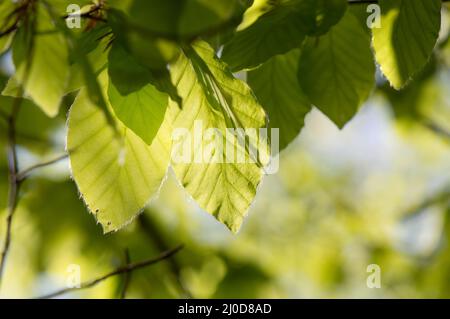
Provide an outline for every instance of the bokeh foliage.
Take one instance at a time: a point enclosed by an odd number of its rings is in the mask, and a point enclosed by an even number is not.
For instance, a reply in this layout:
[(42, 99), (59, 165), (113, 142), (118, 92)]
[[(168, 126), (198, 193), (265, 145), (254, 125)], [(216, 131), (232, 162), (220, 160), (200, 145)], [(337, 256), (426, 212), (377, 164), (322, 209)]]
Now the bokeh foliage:
[[(438, 0), (379, 0), (382, 11), (382, 29), (368, 29), (366, 5), (337, 0), (229, 1), (174, 0), (82, 2), (82, 29), (67, 29), (63, 18), (69, 0), (9, 1), (0, 2), (0, 32), (14, 27), (14, 17), (22, 17), (16, 29), (0, 38), (2, 56), (0, 110), (8, 115), (17, 96), (25, 93), (16, 128), (21, 169), (69, 150), (71, 166), (65, 161), (41, 170), (23, 183), (12, 229), (13, 242), (0, 294), (6, 297), (33, 297), (65, 285), (67, 265), (80, 264), (83, 280), (92, 279), (124, 263), (124, 249), (128, 249), (133, 261), (143, 260), (183, 242), (185, 247), (177, 256), (147, 269), (133, 272), (127, 297), (151, 298), (202, 297), (450, 297), (449, 283), (450, 249), (449, 195), (450, 191), (450, 100), (448, 95), (450, 75), (449, 7)], [(242, 125), (281, 128), (280, 173), (264, 178), (257, 164), (241, 167), (201, 165), (169, 165), (170, 127), (190, 127), (196, 118), (221, 129)], [(71, 296), (116, 298), (120, 292), (124, 278), (118, 277)], [(0, 222), (2, 234), (6, 226), (8, 179), (6, 156), (0, 157)], [(382, 270), (382, 289), (367, 289), (367, 265), (378, 264)], [(0, 145), (6, 149), (7, 123), (0, 118)], [(212, 215), (238, 234), (232, 234), (204, 211)], [(136, 217), (150, 197), (160, 197), (148, 204), (142, 215)], [(125, 164), (115, 163), (125, 149)]]

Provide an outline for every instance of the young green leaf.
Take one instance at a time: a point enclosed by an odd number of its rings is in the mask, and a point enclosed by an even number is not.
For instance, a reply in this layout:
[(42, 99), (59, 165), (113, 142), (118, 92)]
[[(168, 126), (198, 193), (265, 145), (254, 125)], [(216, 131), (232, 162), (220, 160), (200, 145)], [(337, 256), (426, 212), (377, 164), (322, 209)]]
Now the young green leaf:
[[(118, 90), (113, 82), (110, 82), (108, 92), (109, 100), (116, 115), (123, 123), (126, 126), (150, 145), (157, 133), (163, 120), (168, 104), (169, 99), (167, 94), (160, 91), (150, 83), (145, 84), (138, 88), (134, 86), (132, 92), (123, 94)], [(145, 76), (141, 75), (140, 79), (144, 80)]]
[(127, 95), (141, 89), (151, 81), (151, 75), (149, 70), (138, 63), (121, 45), (113, 44), (108, 57), (108, 71), (111, 81), (119, 93), (123, 95)]
[[(45, 9), (40, 5), (38, 5), (36, 30), (27, 30), (23, 26), (18, 32), (14, 40), (13, 47), (13, 58), (16, 69), (15, 80), (24, 87), (25, 96), (30, 97), (48, 116), (53, 117), (58, 113), (59, 107), (67, 85), (69, 77), (69, 52), (66, 40), (62, 34), (57, 31)], [(33, 40), (27, 41), (31, 35)], [(30, 35), (34, 32), (37, 34)]]
[(124, 96), (138, 91), (147, 85), (153, 86), (159, 91), (167, 93), (171, 99), (181, 105), (181, 100), (178, 94), (175, 86), (171, 83), (170, 74), (167, 67), (160, 70), (150, 69), (146, 66), (139, 63), (139, 62), (134, 56), (118, 43), (114, 43), (109, 53), (108, 60), (108, 72), (112, 83), (119, 93)]
[(328, 29), (339, 21), (347, 8), (347, 4), (345, 0), (327, 0), (323, 1), (309, 0), (289, 0), (279, 2), (273, 5), (271, 10), (259, 17), (256, 22), (244, 29), (237, 32), (230, 42), (225, 45), (222, 57), (230, 66), (235, 71), (253, 68), (261, 64), (274, 55), (285, 53), (292, 49), (300, 46), (307, 35), (319, 35), (325, 33)]
[[(167, 125), (163, 125), (152, 143), (148, 145), (140, 138), (116, 119), (120, 136), (116, 135), (113, 129), (107, 122), (105, 115), (100, 108), (94, 105), (89, 97), (87, 89), (81, 89), (70, 111), (68, 128), (67, 147), (69, 152), (72, 175), (87, 206), (101, 224), (105, 232), (115, 231), (127, 224), (142, 210), (150, 198), (155, 196), (166, 173), (169, 161), (170, 147), (171, 143), (169, 127), (171, 120), (167, 118)], [(105, 72), (100, 79), (101, 86), (105, 90), (108, 84)]]
[(381, 28), (373, 28), (373, 44), (375, 51), (376, 60), (381, 65), (381, 70), (395, 89), (401, 89), (424, 67), (430, 57), (438, 38), (441, 22), (441, 0), (379, 0), (382, 12)]
[(370, 36), (363, 30), (361, 25), (353, 14), (347, 12), (341, 21), (322, 37), (315, 39), (310, 37), (302, 50), (299, 66), (298, 75), (299, 83), (311, 102), (331, 119), (337, 126), (342, 127), (354, 116), (361, 105), (368, 97), (374, 85), (375, 79), (375, 66), (370, 46)]
[(277, 128), (280, 130), (279, 135), (279, 146), (281, 150), (288, 146), (298, 135), (304, 124), (304, 118), (311, 109), (311, 104), (308, 99), (302, 91), (297, 76), (300, 51), (298, 48), (285, 54), (273, 57), (258, 68), (247, 73), (247, 82), (253, 90), (256, 96), (268, 114), (270, 128)]
[(10, 33), (10, 34), (4, 36), (0, 38), (0, 55), (7, 51), (10, 47), (14, 36), (14, 33)]
[[(215, 57), (213, 49), (204, 43), (198, 43), (191, 49), (186, 51), (189, 59), (183, 54), (172, 68), (173, 82), (178, 84), (178, 90), (183, 100), (183, 108), (179, 112), (174, 123), (174, 128), (187, 129), (195, 141), (185, 140), (179, 145), (186, 143), (193, 149), (187, 162), (173, 161), (174, 170), (181, 183), (202, 208), (214, 216), (234, 232), (238, 230), (248, 209), (256, 194), (256, 189), (262, 178), (262, 168), (256, 163), (250, 161), (248, 156), (246, 163), (239, 163), (234, 157), (229, 163), (225, 163), (227, 156), (224, 138), (227, 128), (252, 128), (257, 129), (265, 126), (265, 112), (257, 102), (250, 89), (245, 83), (233, 77), (226, 65)], [(195, 139), (194, 135), (200, 125), (206, 130), (213, 129), (219, 137), (199, 138)], [(242, 145), (236, 143), (238, 139), (229, 138), (225, 143), (234, 144), (237, 148), (236, 153), (245, 151)]]

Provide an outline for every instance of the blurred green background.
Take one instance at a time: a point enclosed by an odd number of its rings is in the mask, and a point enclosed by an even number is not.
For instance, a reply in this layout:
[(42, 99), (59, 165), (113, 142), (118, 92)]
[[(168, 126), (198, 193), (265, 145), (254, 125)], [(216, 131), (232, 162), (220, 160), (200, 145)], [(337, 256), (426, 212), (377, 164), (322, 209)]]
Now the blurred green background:
[[(65, 287), (71, 264), (80, 265), (82, 281), (93, 279), (125, 263), (124, 251), (128, 249), (132, 262), (154, 257), (165, 250), (184, 243), (185, 248), (172, 259), (132, 273), (127, 298), (303, 298), (450, 298), (450, 84), (450, 42), (447, 34), (441, 34), (441, 49), (418, 80), (402, 92), (394, 92), (380, 76), (376, 91), (354, 119), (341, 131), (316, 109), (307, 116), (305, 127), (298, 139), (281, 154), (279, 173), (265, 178), (242, 229), (236, 236), (198, 207), (179, 186), (171, 172), (162, 187), (159, 199), (152, 202), (141, 217), (119, 232), (105, 235), (85, 207), (70, 176), (68, 162), (64, 161), (42, 170), (26, 181), (21, 190), (21, 198), (13, 226), (13, 240), (0, 295), (4, 298), (35, 297)], [(25, 103), (20, 114), (18, 127), (20, 166), (24, 168), (64, 152), (65, 116), (73, 97), (68, 97), (65, 109), (56, 120), (50, 120), (33, 105)], [(90, 289), (70, 293), (64, 298), (118, 298), (124, 281), (123, 276), (116, 276)], [(5, 231), (7, 187), (6, 153), (0, 157), (0, 235)], [(367, 285), (367, 266), (378, 264), (381, 270), (381, 289), (370, 289)], [(1, 87), (10, 73), (10, 56), (4, 55), (1, 65)], [(5, 149), (6, 124), (0, 120), (0, 146)], [(12, 101), (2, 96), (0, 108), (6, 110)]]

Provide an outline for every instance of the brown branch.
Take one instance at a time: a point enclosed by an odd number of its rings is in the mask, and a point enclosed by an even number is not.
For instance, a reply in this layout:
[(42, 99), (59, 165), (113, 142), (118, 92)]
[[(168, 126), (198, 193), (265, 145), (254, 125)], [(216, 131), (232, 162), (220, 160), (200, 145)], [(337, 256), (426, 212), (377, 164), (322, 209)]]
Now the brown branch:
[(98, 284), (111, 277), (132, 272), (139, 269), (144, 268), (162, 261), (171, 257), (180, 251), (183, 247), (183, 244), (176, 247), (163, 253), (157, 257), (139, 262), (135, 263), (131, 263), (124, 266), (120, 267), (113, 271), (93, 280), (88, 281), (81, 284), (79, 288), (65, 288), (47, 295), (41, 296), (36, 299), (48, 299), (56, 297), (71, 292), (90, 288)]
[(56, 163), (67, 158), (68, 158), (68, 154), (64, 154), (51, 160), (36, 164), (31, 166), (24, 170), (17, 173), (17, 180), (20, 182), (24, 181), (28, 176), (36, 170)]

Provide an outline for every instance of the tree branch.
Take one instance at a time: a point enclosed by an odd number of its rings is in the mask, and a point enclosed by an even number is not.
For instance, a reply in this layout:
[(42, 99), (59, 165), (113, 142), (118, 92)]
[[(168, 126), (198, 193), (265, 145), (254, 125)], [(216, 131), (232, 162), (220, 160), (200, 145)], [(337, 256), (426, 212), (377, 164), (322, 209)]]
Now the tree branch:
[(0, 267), (0, 284), (1, 286), (3, 272), (5, 267), (7, 256), (11, 242), (11, 235), (12, 221), (18, 200), (18, 194), (20, 186), (20, 183), (17, 178), (18, 167), (18, 163), (16, 145), (16, 138), (15, 127), (17, 116), (19, 112), (22, 98), (17, 98), (14, 103), (11, 113), (8, 118), (8, 143), (7, 150), (8, 170), (9, 186), (8, 205), (6, 223), (6, 233), (1, 254)]
[[(8, 166), (9, 188), (8, 202), (6, 224), (6, 231), (1, 254), (0, 267), (0, 286), (1, 286), (4, 270), (6, 263), (7, 257), (11, 243), (12, 231), (12, 224), (13, 218), (18, 202), (20, 182), (17, 178), (18, 170), (18, 161), (16, 145), (16, 122), (23, 99), (24, 89), (28, 80), (29, 75), (32, 62), (32, 58), (34, 49), (34, 38), (31, 37), (28, 48), (24, 73), (22, 84), (18, 90), (18, 96), (13, 103), (11, 112), (8, 117), (7, 126), (8, 135), (7, 156)], [(34, 33), (36, 26), (36, 20), (30, 15), (35, 13), (35, 0), (29, 0), (24, 4), (25, 6), (24, 13), (21, 13), (21, 19), (32, 19), (31, 24), (31, 30), (27, 30)]]
[(423, 123), (424, 126), (433, 132), (441, 137), (446, 138), (444, 139), (450, 140), (450, 132), (445, 129), (437, 124), (433, 122), (430, 120), (424, 120)]
[(135, 263), (131, 263), (124, 266), (120, 267), (113, 271), (96, 279), (85, 282), (80, 285), (80, 288), (68, 288), (57, 291), (50, 294), (39, 297), (36, 299), (48, 299), (52, 298), (71, 292), (90, 288), (98, 284), (111, 277), (132, 272), (139, 269), (144, 268), (162, 261), (171, 257), (180, 251), (183, 247), (183, 244), (176, 247), (163, 253), (156, 258), (150, 259)]
[(36, 170), (56, 163), (67, 158), (68, 158), (68, 154), (64, 154), (51, 160), (36, 164), (22, 171), (17, 173), (17, 180), (20, 182), (24, 181), (28, 176)]
[(103, 9), (104, 5), (100, 3), (101, 4), (94, 5), (86, 12), (80, 13), (82, 12), (66, 14), (62, 18), (62, 19), (75, 18), (73, 17), (80, 18), (85, 18), (97, 21), (107, 22), (107, 20), (102, 17), (101, 14), (101, 10)]
[(443, 189), (442, 191), (436, 193), (434, 196), (427, 198), (422, 202), (416, 206), (410, 209), (406, 212), (406, 217), (410, 217), (420, 213), (426, 209), (432, 206), (440, 204), (444, 204), (450, 207), (450, 184), (447, 184)]

